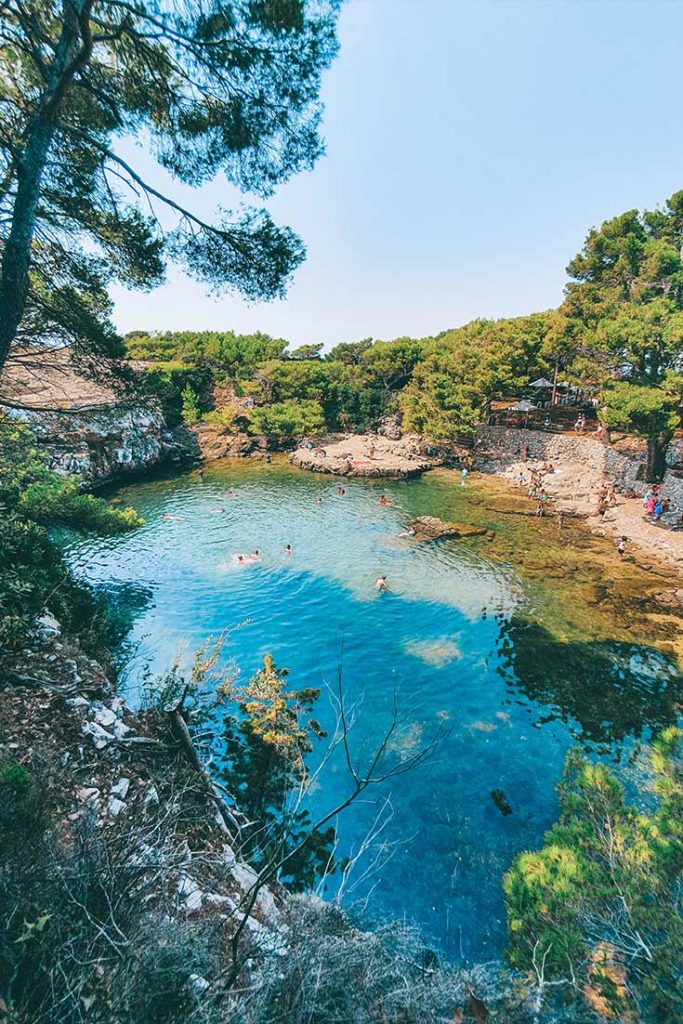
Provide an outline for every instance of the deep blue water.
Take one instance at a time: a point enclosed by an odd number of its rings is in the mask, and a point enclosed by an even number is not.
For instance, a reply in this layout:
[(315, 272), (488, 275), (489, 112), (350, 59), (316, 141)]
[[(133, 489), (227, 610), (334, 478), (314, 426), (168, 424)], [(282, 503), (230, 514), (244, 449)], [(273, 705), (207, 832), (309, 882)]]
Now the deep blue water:
[[(493, 558), (485, 540), (421, 544), (400, 535), (413, 515), (427, 512), (465, 521), (481, 521), (481, 499), (445, 472), (407, 483), (348, 482), (343, 498), (335, 492), (339, 481), (278, 466), (234, 464), (209, 468), (203, 481), (195, 474), (129, 486), (116, 499), (135, 506), (147, 519), (141, 531), (107, 541), (73, 538), (68, 546), (72, 563), (83, 576), (108, 590), (132, 621), (127, 645), (135, 652), (124, 680), (133, 701), (144, 664), (163, 672), (183, 644), (184, 658), (209, 637), (231, 629), (225, 653), (247, 679), (259, 666), (266, 651), (290, 670), (291, 687), (324, 687), (316, 715), (329, 728), (335, 715), (325, 687), (335, 682), (340, 667), (347, 702), (356, 709), (352, 745), (360, 766), (369, 757), (391, 718), (396, 693), (404, 723), (390, 744), (393, 759), (405, 758), (443, 729), (437, 749), (424, 764), (356, 804), (339, 820), (339, 854), (356, 850), (386, 798), (384, 829), (350, 881), (347, 901), (367, 900), (367, 913), (416, 921), (452, 954), (476, 959), (497, 954), (505, 939), (501, 876), (517, 851), (537, 845), (556, 812), (555, 788), (567, 749), (577, 740), (605, 756), (675, 714), (680, 676), (655, 652), (592, 632), (588, 613), (583, 635), (568, 634), (563, 618), (561, 587), (549, 590), (528, 581), (514, 559)], [(312, 798), (317, 812), (333, 806), (350, 786), (340, 752), (324, 767)], [(516, 530), (510, 546), (522, 553), (538, 542), (538, 533), (527, 543), (526, 532), (540, 527), (508, 520), (498, 523), (499, 531)], [(233, 554), (261, 550), (262, 561), (244, 568), (233, 565)], [(489, 793), (503, 789), (514, 813), (503, 817)], [(379, 595), (373, 585), (379, 573), (386, 573), (393, 593)], [(535, 616), (536, 608), (551, 609), (556, 630)], [(391, 509), (376, 504), (382, 490), (396, 502)], [(364, 876), (377, 855), (380, 867)], [(571, 615), (581, 617), (574, 597)]]

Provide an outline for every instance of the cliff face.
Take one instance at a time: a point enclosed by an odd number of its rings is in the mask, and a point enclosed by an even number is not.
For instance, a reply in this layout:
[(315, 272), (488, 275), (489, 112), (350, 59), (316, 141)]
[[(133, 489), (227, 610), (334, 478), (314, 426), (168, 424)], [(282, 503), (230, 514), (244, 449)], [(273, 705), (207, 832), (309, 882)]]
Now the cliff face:
[(123, 399), (109, 386), (89, 378), (72, 361), (69, 351), (64, 349), (28, 349), (14, 354), (0, 379), (0, 405), (4, 404), (6, 413), (30, 426), (52, 470), (79, 474), (87, 487), (144, 472), (178, 451), (166, 429), (161, 410), (153, 404)]
[(153, 407), (114, 405), (67, 412), (25, 409), (8, 411), (10, 415), (21, 420), (31, 427), (40, 446), (45, 452), (49, 466), (59, 472), (79, 474), (86, 485), (95, 485), (141, 473), (153, 467), (175, 451), (171, 437), (166, 430), (160, 410)]

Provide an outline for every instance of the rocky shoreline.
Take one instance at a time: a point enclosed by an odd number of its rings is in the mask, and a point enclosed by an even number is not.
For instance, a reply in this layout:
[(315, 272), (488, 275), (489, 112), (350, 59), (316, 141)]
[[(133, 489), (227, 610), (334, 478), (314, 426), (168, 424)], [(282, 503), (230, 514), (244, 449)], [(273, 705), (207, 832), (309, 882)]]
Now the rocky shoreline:
[(298, 449), (289, 457), (293, 466), (310, 471), (352, 477), (408, 479), (445, 463), (433, 448), (434, 455), (428, 452), (429, 446), (417, 435), (405, 435), (398, 439), (392, 439), (379, 435), (358, 435), (346, 434), (326, 442), (312, 443)]
[(238, 829), (232, 827), (230, 814), (174, 727), (173, 709), (156, 707), (135, 711), (119, 694), (101, 663), (85, 654), (76, 639), (62, 635), (59, 624), (48, 614), (40, 621), (34, 642), (10, 663), (4, 661), (0, 673), (4, 691), (0, 732), (0, 757), (20, 764), (33, 774), (40, 772), (46, 800), (59, 824), (59, 841), (70, 845), (84, 828), (93, 829), (113, 849), (126, 835), (126, 864), (136, 872), (136, 891), (144, 896), (149, 912), (180, 920), (193, 917), (220, 922), (231, 933), (247, 914), (246, 929), (252, 940), (278, 927), (279, 912), (275, 895), (269, 888), (260, 888), (250, 906), (257, 873), (239, 858)]

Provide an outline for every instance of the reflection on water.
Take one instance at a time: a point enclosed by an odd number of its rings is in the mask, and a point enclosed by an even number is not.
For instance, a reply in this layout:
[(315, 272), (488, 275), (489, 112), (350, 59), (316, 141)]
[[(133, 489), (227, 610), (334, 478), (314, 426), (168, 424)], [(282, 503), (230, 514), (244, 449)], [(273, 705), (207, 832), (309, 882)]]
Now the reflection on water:
[[(235, 463), (208, 467), (203, 482), (194, 474), (127, 487), (119, 496), (146, 516), (146, 526), (134, 534), (106, 540), (70, 539), (69, 555), (78, 572), (111, 592), (135, 620), (128, 638), (138, 649), (125, 680), (133, 700), (144, 663), (163, 670), (183, 641), (189, 653), (207, 638), (235, 625), (225, 654), (248, 676), (268, 650), (290, 673), (293, 687), (332, 684), (341, 665), (346, 695), (358, 708), (352, 748), (362, 764), (390, 721), (397, 690), (406, 725), (392, 740), (394, 757), (408, 758), (441, 727), (446, 735), (429, 761), (391, 785), (391, 816), (378, 839), (392, 855), (379, 874), (356, 886), (350, 897), (363, 898), (372, 889), (368, 912), (415, 919), (453, 954), (479, 958), (494, 954), (504, 939), (500, 877), (516, 851), (536, 845), (556, 812), (554, 789), (568, 747), (577, 740), (609, 757), (615, 740), (630, 742), (676, 717), (682, 678), (666, 656), (647, 646), (646, 620), (605, 600), (611, 553), (577, 531), (559, 539), (553, 525), (495, 511), (511, 498), (489, 486), (462, 489), (448, 472), (431, 473), (422, 480), (380, 484), (395, 503), (390, 509), (377, 505), (380, 483), (349, 480), (342, 498), (333, 478), (302, 473), (284, 465)], [(412, 517), (426, 513), (495, 529), (495, 539), (422, 543), (401, 535)], [(375, 819), (377, 806), (371, 800), (357, 805), (340, 821), (340, 855), (356, 849)], [(332, 807), (348, 787), (343, 758), (331, 758), (312, 797), (317, 812)], [(324, 692), (317, 715), (325, 728), (334, 724), (334, 709)], [(489, 794), (502, 790), (514, 813), (503, 815)], [(386, 574), (393, 593), (379, 595), (374, 584), (379, 573)], [(235, 565), (234, 554), (260, 551), (260, 561)], [(647, 585), (632, 568), (622, 568), (636, 589)]]
[(501, 630), (501, 669), (514, 686), (529, 699), (544, 705), (542, 722), (558, 717), (565, 721), (577, 739), (605, 745), (631, 737), (641, 737), (645, 731), (659, 729), (675, 721), (683, 696), (683, 678), (675, 665), (661, 653), (643, 644), (586, 640), (559, 641), (537, 623), (513, 615)]

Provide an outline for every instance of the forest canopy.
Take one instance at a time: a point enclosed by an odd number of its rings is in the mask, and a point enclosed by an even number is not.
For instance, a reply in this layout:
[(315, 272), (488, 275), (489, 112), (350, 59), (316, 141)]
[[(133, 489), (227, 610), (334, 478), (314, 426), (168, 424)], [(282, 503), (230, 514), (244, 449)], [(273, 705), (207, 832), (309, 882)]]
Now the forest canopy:
[[(321, 344), (306, 344), (292, 350), (284, 340), (263, 334), (237, 335), (232, 332), (134, 332), (126, 338), (126, 351), (130, 358), (152, 362), (157, 369), (207, 371), (214, 383), (234, 385), (239, 394), (249, 394), (255, 407), (250, 417), (254, 432), (306, 433), (322, 429), (363, 431), (376, 428), (383, 416), (394, 412), (402, 418), (404, 429), (421, 433), (439, 441), (467, 440), (498, 400), (520, 397), (533, 379), (542, 378), (590, 390), (600, 404), (600, 416), (610, 428), (644, 438), (648, 446), (648, 477), (661, 478), (667, 447), (680, 424), (683, 395), (683, 190), (653, 211), (628, 211), (589, 231), (582, 249), (569, 263), (565, 297), (558, 308), (515, 318), (480, 319), (423, 339), (403, 337), (387, 342), (365, 338), (355, 342), (341, 342), (325, 353)], [(285, 415), (285, 403), (308, 402), (307, 415)]]

